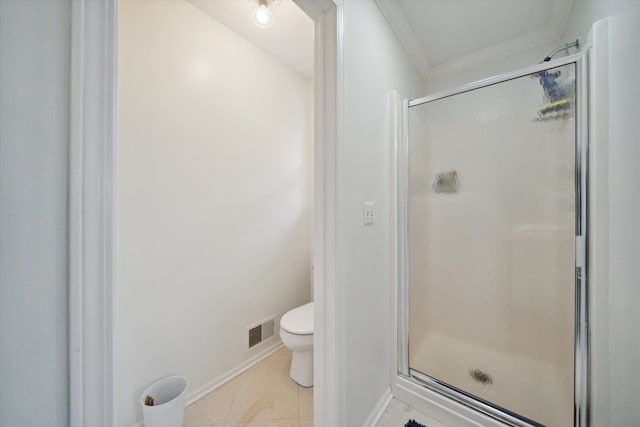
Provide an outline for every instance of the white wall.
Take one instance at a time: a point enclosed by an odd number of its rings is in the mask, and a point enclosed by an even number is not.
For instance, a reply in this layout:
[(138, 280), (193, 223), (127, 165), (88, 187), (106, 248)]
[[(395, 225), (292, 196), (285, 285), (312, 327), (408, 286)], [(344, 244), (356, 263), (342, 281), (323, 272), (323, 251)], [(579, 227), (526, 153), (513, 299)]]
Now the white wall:
[(593, 419), (595, 425), (623, 426), (637, 424), (638, 417), (637, 398), (640, 393), (640, 370), (636, 362), (640, 359), (640, 340), (637, 330), (640, 319), (636, 304), (640, 299), (640, 280), (637, 273), (637, 263), (640, 250), (640, 235), (636, 223), (640, 213), (640, 194), (637, 190), (637, 183), (640, 178), (640, 152), (638, 142), (640, 131), (636, 106), (640, 91), (636, 82), (640, 67), (640, 57), (635, 46), (640, 38), (640, 9), (633, 15), (627, 12), (624, 16), (597, 22), (592, 31), (590, 113), (591, 193), (590, 202), (590, 288), (592, 297), (591, 324)]
[[(634, 265), (640, 252), (639, 241), (635, 220), (639, 215), (640, 197), (631, 183), (638, 181), (638, 169), (637, 137), (639, 133), (635, 104), (639, 95), (635, 77), (640, 70), (636, 45), (639, 38), (637, 22), (624, 29), (622, 20), (613, 24), (601, 23), (594, 32), (591, 68), (590, 159), (591, 163), (590, 226), (590, 263), (589, 267), (591, 298), (591, 351), (592, 419), (594, 425), (624, 426), (637, 423), (638, 414), (636, 398), (640, 393), (640, 372), (636, 363), (640, 358), (640, 342), (633, 326), (640, 324), (636, 308), (629, 305), (640, 300), (637, 274)], [(640, 14), (640, 1), (626, 1), (583, 0), (574, 2), (563, 36), (568, 39), (578, 36), (587, 44), (589, 31), (596, 21), (617, 14)]]
[[(389, 385), (389, 351), (390, 345), (389, 314), (390, 261), (389, 261), (391, 154), (389, 103), (389, 91), (397, 89), (402, 97), (418, 97), (424, 95), (424, 82), (374, 1), (345, 1), (344, 6), (344, 144), (339, 150), (337, 162), (338, 210), (337, 221), (338, 235), (342, 237), (338, 243), (338, 286), (342, 303), (338, 320), (345, 326), (340, 358), (346, 361), (344, 368), (344, 398), (346, 415), (344, 426), (361, 426), (373, 407)], [(363, 201), (374, 201), (376, 218), (374, 226), (364, 226), (362, 222)]]
[(0, 420), (2, 426), (68, 426), (67, 242), (67, 212), (70, 34), (70, 7), (67, 1), (29, 2), (0, 0)]
[(291, 70), (185, 1), (122, 1), (119, 14), (119, 109), (118, 113), (116, 287), (117, 299), (116, 354), (117, 426), (129, 426), (141, 418), (138, 399), (146, 385), (166, 375), (181, 374), (190, 380), (189, 397), (207, 382), (237, 367), (258, 351), (245, 352), (245, 327), (274, 314), (278, 316), (310, 300), (311, 197), (310, 186), (310, 81)]
[(636, 0), (574, 0), (573, 4), (563, 35), (563, 39), (571, 40), (580, 37), (583, 43), (587, 44), (589, 31), (593, 23), (599, 20), (616, 14), (625, 13), (632, 11), (640, 12), (640, 2)]
[(640, 255), (640, 231), (636, 223), (640, 217), (640, 194), (637, 185), (640, 180), (640, 125), (638, 119), (638, 102), (640, 95), (637, 77), (640, 72), (640, 56), (637, 49), (637, 43), (640, 39), (640, 12), (624, 23), (621, 19), (612, 20), (609, 36), (611, 41), (610, 96), (610, 154), (609, 159), (610, 217), (610, 267), (609, 296), (610, 382), (609, 386), (610, 398), (610, 425), (616, 426), (631, 425), (638, 422), (640, 415), (637, 398), (640, 394), (640, 335), (637, 330), (640, 320), (640, 312), (637, 305), (640, 300), (640, 279), (637, 265)]

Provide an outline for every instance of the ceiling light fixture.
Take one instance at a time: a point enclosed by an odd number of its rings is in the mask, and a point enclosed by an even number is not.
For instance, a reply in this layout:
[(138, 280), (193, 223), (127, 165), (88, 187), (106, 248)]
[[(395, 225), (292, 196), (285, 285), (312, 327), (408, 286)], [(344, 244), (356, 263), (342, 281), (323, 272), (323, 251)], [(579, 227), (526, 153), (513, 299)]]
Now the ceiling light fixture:
[(271, 27), (275, 19), (272, 10), (280, 4), (280, 0), (252, 0), (253, 5), (254, 3), (254, 8), (251, 14), (252, 20), (258, 27), (263, 28), (267, 28)]

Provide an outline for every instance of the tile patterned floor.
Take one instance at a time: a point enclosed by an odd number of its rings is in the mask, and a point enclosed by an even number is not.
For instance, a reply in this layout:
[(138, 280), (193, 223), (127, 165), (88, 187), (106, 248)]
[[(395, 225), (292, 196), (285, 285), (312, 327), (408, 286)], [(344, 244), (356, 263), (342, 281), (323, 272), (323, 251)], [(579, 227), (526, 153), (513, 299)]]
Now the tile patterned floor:
[(289, 376), (291, 357), (291, 351), (284, 346), (275, 353), (208, 395), (186, 408), (184, 426), (191, 427), (313, 427), (313, 388), (300, 387)]

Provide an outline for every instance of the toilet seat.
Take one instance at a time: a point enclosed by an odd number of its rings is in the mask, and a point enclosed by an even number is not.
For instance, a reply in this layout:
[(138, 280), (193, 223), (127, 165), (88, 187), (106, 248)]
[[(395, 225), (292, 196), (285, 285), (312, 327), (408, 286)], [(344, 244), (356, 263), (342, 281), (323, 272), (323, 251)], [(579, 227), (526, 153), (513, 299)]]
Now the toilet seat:
[(313, 302), (309, 303), (291, 310), (282, 316), (280, 323), (281, 328), (287, 332), (298, 335), (308, 335), (313, 334)]

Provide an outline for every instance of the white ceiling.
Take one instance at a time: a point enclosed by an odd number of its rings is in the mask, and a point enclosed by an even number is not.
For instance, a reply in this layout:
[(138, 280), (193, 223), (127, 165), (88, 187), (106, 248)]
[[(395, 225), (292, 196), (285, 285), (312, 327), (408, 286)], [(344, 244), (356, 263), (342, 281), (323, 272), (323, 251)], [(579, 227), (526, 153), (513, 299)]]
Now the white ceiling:
[[(375, 0), (426, 80), (435, 80), (449, 74), (463, 71), (559, 40), (565, 26), (574, 0)], [(284, 0), (274, 9), (275, 21), (271, 28), (261, 30), (251, 20), (252, 1), (248, 0), (188, 0), (195, 6), (221, 23), (308, 78), (313, 78), (313, 54), (314, 38), (313, 21), (290, 0)]]
[(189, 0), (193, 5), (241, 36), (308, 78), (313, 79), (314, 23), (305, 13), (290, 0), (282, 0), (273, 11), (275, 18), (273, 25), (267, 29), (262, 29), (256, 26), (251, 19), (252, 3), (248, 0)]
[(433, 80), (451, 73), (464, 71), (485, 63), (506, 57), (559, 39), (566, 24), (573, 0), (376, 0), (378, 4), (426, 80)]

